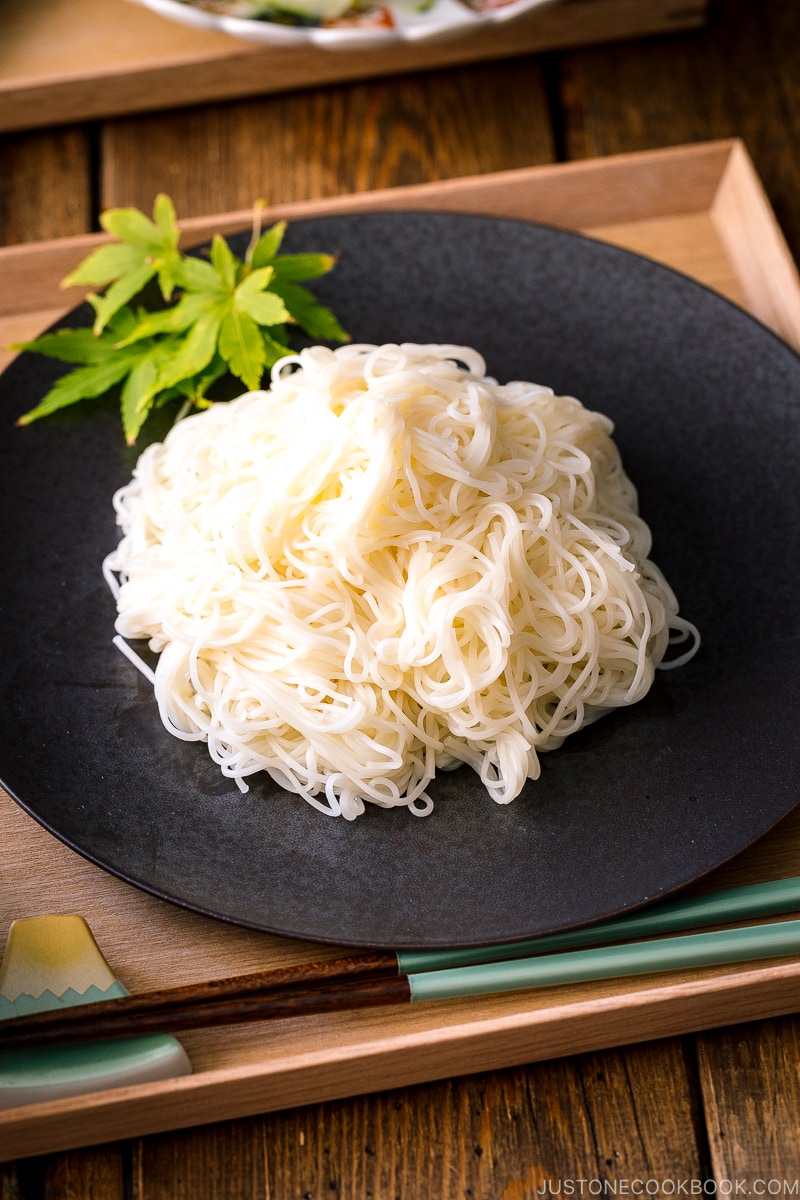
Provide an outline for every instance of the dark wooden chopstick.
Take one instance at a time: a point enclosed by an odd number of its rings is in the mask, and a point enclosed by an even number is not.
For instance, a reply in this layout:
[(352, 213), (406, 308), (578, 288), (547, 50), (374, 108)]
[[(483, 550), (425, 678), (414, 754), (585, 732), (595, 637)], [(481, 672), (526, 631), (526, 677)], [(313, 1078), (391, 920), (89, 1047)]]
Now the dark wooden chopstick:
[[(323, 960), (293, 964), (190, 984), (180, 985), (145, 992), (125, 998), (125, 1002), (130, 1011), (143, 1013), (157, 1009), (207, 1003), (219, 999), (236, 999), (252, 993), (266, 993), (279, 990), (362, 977), (398, 977), (398, 958), (396, 953), (385, 951), (369, 951)], [(99, 1008), (114, 1001), (100, 1001), (94, 1007)]]
[(409, 980), (396, 974), (375, 978), (354, 976), (321, 984), (287, 986), (264, 991), (250, 990), (235, 996), (207, 995), (202, 986), (180, 988), (185, 997), (180, 1003), (158, 1004), (159, 992), (146, 993), (33, 1014), (0, 1022), (0, 1050), (30, 1048), (169, 1032), (180, 1032), (197, 1028), (305, 1016), (340, 1010), (408, 1003), (411, 998)]
[[(354, 980), (398, 980), (398, 962), (396, 953), (375, 951), (317, 961), (294, 964), (228, 977), (146, 991), (136, 994), (29, 1014), (0, 1021), (0, 1049), (104, 1037), (125, 1036), (132, 1025), (139, 1031), (194, 1028), (199, 1024), (209, 1025), (258, 1019), (253, 1013), (260, 1004), (268, 1016), (291, 1009), (286, 999), (292, 995), (296, 1004), (308, 1006), (311, 992), (322, 993), (329, 984), (336, 986)], [(101, 1032), (107, 1025), (109, 1034)]]

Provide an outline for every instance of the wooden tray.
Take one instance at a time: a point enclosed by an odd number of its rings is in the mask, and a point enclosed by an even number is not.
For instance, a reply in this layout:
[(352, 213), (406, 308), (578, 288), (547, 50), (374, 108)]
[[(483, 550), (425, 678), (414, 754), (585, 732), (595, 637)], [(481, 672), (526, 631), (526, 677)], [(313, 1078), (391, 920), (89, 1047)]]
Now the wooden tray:
[(509, 23), (490, 27), (448, 42), (396, 43), (381, 49), (335, 51), (310, 47), (264, 47), (180, 25), (123, 0), (25, 0), (24, 4), (5, 4), (0, 42), (0, 131), (40, 127), (80, 120), (267, 93), (379, 75), (397, 73), (699, 27), (705, 22), (707, 0), (691, 0), (679, 5), (670, 0), (561, 0)]
[[(190, 1077), (0, 1112), (0, 1156), (2, 1160), (283, 1108), (781, 1014), (800, 1008), (800, 960), (711, 969), (463, 1001), (453, 1001), (199, 1032), (182, 1037), (196, 1071)], [(289, 217), (392, 206), (470, 211), (568, 224), (685, 270), (750, 309), (787, 340), (800, 348), (800, 281), (743, 145), (732, 140), (559, 167), (539, 168), (394, 191), (282, 207), (271, 212)], [(218, 923), (160, 902), (105, 874), (62, 845), (0, 792), (0, 933), (4, 936), (12, 919), (49, 912), (79, 912), (88, 919), (112, 967), (131, 991), (175, 982), (187, 982), (336, 953)], [(99, 238), (87, 237), (0, 250), (0, 344), (38, 332), (65, 305), (56, 283)], [(800, 810), (703, 884), (707, 889), (795, 875), (800, 857)], [(192, 238), (248, 225), (249, 212), (187, 222)]]

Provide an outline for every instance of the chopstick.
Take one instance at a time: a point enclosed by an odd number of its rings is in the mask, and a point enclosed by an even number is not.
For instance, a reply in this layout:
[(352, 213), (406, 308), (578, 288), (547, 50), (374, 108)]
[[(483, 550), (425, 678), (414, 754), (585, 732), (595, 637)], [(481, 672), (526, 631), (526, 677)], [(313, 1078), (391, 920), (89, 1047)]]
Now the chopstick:
[(410, 1003), (480, 995), (647, 974), (787, 956), (800, 953), (800, 919), (550, 954), (531, 958), (414, 973), (406, 977), (354, 977), (313, 986), (285, 986), (241, 995), (139, 1010), (131, 1002), (144, 997), (127, 997), (0, 1021), (0, 1049), (19, 1049), (61, 1043), (183, 1031), (195, 1028)]
[[(796, 911), (800, 906), (800, 877), (663, 902), (645, 910), (584, 928), (504, 946), (418, 952), (369, 952), (159, 990), (0, 1020), (0, 1049), (57, 1043), (74, 1038), (96, 1039), (193, 1028), (373, 1006), (553, 984), (730, 961), (790, 953), (800, 946), (789, 940), (798, 921), (756, 926), (759, 935), (749, 929), (724, 931), (589, 950), (609, 943)], [(696, 954), (722, 954), (722, 958), (694, 961)]]

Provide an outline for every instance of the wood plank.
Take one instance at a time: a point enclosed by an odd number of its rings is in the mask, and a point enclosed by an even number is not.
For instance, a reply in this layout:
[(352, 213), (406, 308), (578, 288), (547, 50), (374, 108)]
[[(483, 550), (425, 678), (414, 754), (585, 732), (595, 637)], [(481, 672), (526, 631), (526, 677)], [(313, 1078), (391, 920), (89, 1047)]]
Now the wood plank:
[(545, 6), (510, 23), (502, 23), (450, 41), (394, 43), (384, 49), (332, 51), (310, 47), (259, 47), (224, 35), (187, 28), (134, 5), (108, 4), (106, 0), (30, 0), (24, 5), (7, 6), (0, 49), (0, 130), (31, 128), (73, 120), (164, 109), (332, 83), (525, 54), (626, 37), (643, 37), (703, 25), (708, 0), (687, 0), (679, 6), (671, 0), (567, 0)]
[(233, 1123), (216, 1125), (136, 1142), (133, 1200), (152, 1200), (168, 1191), (177, 1200), (199, 1195), (199, 1181), (207, 1181), (202, 1194), (217, 1197), (219, 1162), (230, 1163), (230, 1197), (258, 1194), (326, 1200), (332, 1195), (413, 1197), (417, 1200), (468, 1200), (479, 1195), (521, 1200), (564, 1179), (629, 1179), (653, 1176), (691, 1178), (701, 1175), (702, 1158), (694, 1128), (695, 1102), (681, 1041), (669, 1039), (600, 1055), (592, 1054), (549, 1063), (327, 1103)]
[(28, 1159), (8, 1164), (0, 1164), (0, 1196), (5, 1200), (30, 1200), (34, 1197), (56, 1197), (65, 1200), (129, 1200), (125, 1188), (126, 1156), (121, 1146), (116, 1145), (45, 1156), (39, 1159)]
[(706, 1112), (714, 1179), (735, 1180), (743, 1195), (766, 1194), (783, 1195), (786, 1183), (796, 1187), (800, 1169), (800, 1016), (792, 1015), (783, 1018), (702, 1035), (697, 1038), (698, 1062)]
[[(655, 1178), (691, 1178), (701, 1174), (702, 1152), (696, 1129), (696, 1109), (692, 1077), (679, 1038), (634, 1045), (600, 1055), (594, 1054), (546, 1066), (556, 1088), (556, 1097), (564, 1095), (572, 1072), (575, 1090), (584, 1110), (586, 1123), (591, 1133), (593, 1152), (582, 1178), (607, 1180), (610, 1187), (624, 1180)], [(558, 1155), (543, 1174), (554, 1181), (577, 1177), (571, 1158), (570, 1138), (563, 1135), (575, 1125), (561, 1103), (535, 1106), (534, 1115), (537, 1127), (550, 1127)], [(538, 1081), (538, 1069), (528, 1086), (535, 1092)]]
[(797, 163), (800, 159), (800, 72), (796, 69), (800, 39), (800, 8), (791, 0), (772, 0), (767, 4), (728, 1), (716, 4), (707, 29), (665, 41), (642, 42), (633, 54), (623, 45), (569, 52), (560, 58), (559, 96), (564, 124), (563, 136), (566, 158), (577, 159), (734, 136), (742, 138), (769, 195), (794, 257), (800, 257), (800, 208), (797, 203)]
[(120, 1146), (105, 1146), (97, 1149), (58, 1154), (52, 1156), (46, 1166), (45, 1177), (46, 1194), (66, 1200), (88, 1200), (92, 1197), (101, 1197), (105, 1200), (122, 1200), (125, 1196), (125, 1157)]
[(125, 1200), (160, 1200), (168, 1195), (173, 1200), (249, 1200), (255, 1197), (281, 1197), (283, 1193), (275, 1189), (268, 1172), (264, 1125), (257, 1117), (244, 1120), (211, 1125), (166, 1136), (134, 1140), (131, 1149), (130, 1184)]
[(91, 148), (89, 134), (78, 127), (33, 133), (0, 140), (0, 246), (67, 236), (87, 232), (91, 227)]
[(492, 64), (352, 85), (175, 113), (168, 122), (159, 117), (117, 120), (104, 125), (102, 133), (101, 205), (133, 204), (149, 210), (153, 201), (153, 180), (163, 180), (182, 217), (249, 208), (259, 197), (273, 204), (395, 187), (460, 176), (470, 176), (553, 161), (554, 150), (547, 97), (539, 64), (523, 59), (500, 66)]

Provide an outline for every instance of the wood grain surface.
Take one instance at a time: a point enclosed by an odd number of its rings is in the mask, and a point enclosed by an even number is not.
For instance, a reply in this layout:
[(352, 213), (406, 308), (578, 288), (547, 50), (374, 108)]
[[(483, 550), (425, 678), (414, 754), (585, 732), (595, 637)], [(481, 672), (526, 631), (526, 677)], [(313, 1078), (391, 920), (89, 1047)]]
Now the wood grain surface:
[[(258, 195), (277, 202), (735, 135), (743, 137), (796, 259), (800, 254), (800, 8), (791, 0), (715, 0), (704, 30), (320, 88), (270, 96), (0, 137), (0, 242), (10, 244), (92, 231), (103, 204), (149, 203), (158, 188), (170, 191), (185, 215), (247, 207)], [(333, 1197), (370, 1197), (376, 1200), (524, 1200), (572, 1185), (572, 1195), (635, 1193), (637, 1180), (653, 1195), (709, 1194), (754, 1195), (796, 1195), (800, 1170), (800, 1018), (790, 1017), (480, 1074), (93, 1148), (13, 1161), (0, 1168), (1, 1199), (134, 1200), (212, 1197), (329, 1200)]]
[[(152, 177), (167, 177), (179, 213), (188, 216), (250, 206), (259, 197), (273, 204), (384, 188), (552, 162), (554, 147), (543, 69), (535, 59), (506, 62), (501, 70), (494, 64), (454, 68), (434, 74), (421, 74), (171, 113), (168, 121), (159, 116), (120, 119), (104, 125), (101, 137), (101, 201), (104, 206), (123, 204), (152, 205)], [(190, 163), (203, 163), (203, 170), (186, 170)], [(518, 114), (514, 122), (507, 120), (508, 111)]]

